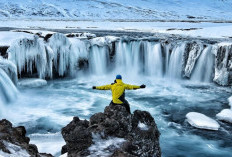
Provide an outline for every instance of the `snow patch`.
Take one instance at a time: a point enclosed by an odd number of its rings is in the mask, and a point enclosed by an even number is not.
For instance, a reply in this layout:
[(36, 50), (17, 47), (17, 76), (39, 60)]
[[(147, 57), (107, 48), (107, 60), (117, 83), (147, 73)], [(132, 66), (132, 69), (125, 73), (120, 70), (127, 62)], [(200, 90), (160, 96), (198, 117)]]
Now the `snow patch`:
[(47, 85), (47, 81), (42, 79), (32, 78), (28, 78), (30, 79), (23, 79), (19, 80), (18, 84), (19, 86), (28, 87), (39, 87)]
[(12, 30), (12, 32), (22, 32), (27, 34), (31, 34), (43, 36), (44, 37), (48, 34), (53, 34), (56, 32), (51, 31), (37, 30), (23, 29), (19, 29), (21, 30)]
[(139, 121), (138, 126), (141, 130), (148, 130), (149, 128), (146, 124), (140, 122)]
[(15, 40), (18, 40), (24, 38), (28, 38), (32, 39), (33, 37), (33, 35), (31, 34), (29, 34), (21, 32), (16, 32), (4, 31), (0, 31), (0, 46), (9, 46), (14, 43)]
[(187, 114), (186, 117), (189, 124), (197, 128), (201, 129), (214, 130), (218, 130), (220, 126), (217, 121), (216, 121), (211, 118), (206, 116), (206, 115), (199, 113), (195, 112), (191, 112)]
[(231, 123), (232, 123), (232, 110), (230, 109), (225, 109), (223, 110), (215, 116), (220, 120), (225, 121)]
[(62, 157), (67, 157), (68, 155), (68, 153), (66, 153), (62, 155), (59, 156)]
[(101, 46), (108, 45), (113, 42), (119, 39), (119, 37), (111, 36), (107, 36), (103, 37), (97, 37), (91, 40), (90, 39), (91, 45), (96, 45)]

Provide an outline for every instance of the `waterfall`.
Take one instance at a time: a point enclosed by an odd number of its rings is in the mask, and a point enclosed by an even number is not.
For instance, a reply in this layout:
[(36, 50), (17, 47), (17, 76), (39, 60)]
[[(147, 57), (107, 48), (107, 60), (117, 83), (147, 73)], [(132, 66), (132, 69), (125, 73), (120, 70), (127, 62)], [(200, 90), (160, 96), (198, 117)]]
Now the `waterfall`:
[(179, 79), (181, 78), (182, 68), (182, 63), (184, 51), (185, 51), (186, 43), (179, 44), (177, 44), (172, 51), (170, 56), (168, 68), (167, 75), (170, 78)]
[(116, 43), (116, 51), (115, 68), (118, 73), (132, 74), (135, 75), (140, 73), (141, 71), (141, 61), (139, 56), (141, 52), (140, 53), (141, 42), (135, 41), (128, 42), (118, 41), (120, 42)]
[(212, 52), (212, 46), (210, 45), (204, 49), (197, 62), (195, 66), (195, 68), (192, 74), (191, 79), (191, 80), (201, 82), (208, 82), (212, 81), (212, 76), (214, 60)]
[(109, 59), (109, 54), (106, 46), (101, 47), (97, 45), (93, 45), (90, 49), (90, 57), (89, 61), (90, 67), (90, 71), (92, 74), (103, 75), (101, 74), (106, 74), (107, 70), (107, 62), (110, 58)]
[[(101, 37), (95, 37), (92, 39), (87, 39), (67, 38), (64, 34), (56, 33), (46, 42), (42, 42), (37, 36), (32, 39), (22, 39), (12, 44), (8, 50), (9, 58), (17, 67), (17, 72), (29, 75), (37, 73), (37, 76), (41, 78), (52, 78), (52, 76), (65, 76), (70, 75), (77, 76), (78, 70), (83, 70), (91, 75), (103, 75), (111, 73), (125, 75), (133, 77), (139, 75), (154, 77), (162, 77), (172, 79), (189, 79), (193, 81), (210, 82), (214, 77), (213, 81), (221, 85), (227, 85), (231, 83), (230, 79), (231, 75), (232, 59), (231, 57), (232, 49), (231, 43), (211, 44), (204, 40), (196, 40), (178, 39), (174, 40), (171, 38), (166, 39), (148, 38), (145, 39), (121, 37), (123, 38), (109, 36)], [(213, 54), (214, 48), (216, 46), (216, 50)], [(203, 46), (207, 44), (207, 48)]]
[(11, 102), (17, 97), (17, 93), (18, 93), (17, 89), (11, 80), (5, 72), (6, 71), (3, 71), (0, 67), (0, 105), (1, 103), (3, 104)]
[(161, 48), (161, 44), (159, 43), (147, 42), (146, 45), (147, 50), (146, 51), (144, 55), (145, 55), (145, 72), (150, 76), (156, 76), (161, 77), (163, 74), (163, 61)]

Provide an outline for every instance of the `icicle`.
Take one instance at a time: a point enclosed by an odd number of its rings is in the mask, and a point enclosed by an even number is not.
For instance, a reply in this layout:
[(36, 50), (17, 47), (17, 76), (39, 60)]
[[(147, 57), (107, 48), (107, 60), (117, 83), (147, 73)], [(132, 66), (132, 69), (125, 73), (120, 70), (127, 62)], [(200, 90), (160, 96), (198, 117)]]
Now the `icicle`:
[(38, 36), (34, 36), (34, 38), (32, 39), (26, 38), (15, 41), (9, 48), (7, 51), (8, 55), (9, 53), (8, 59), (15, 63), (17, 67), (19, 75), (21, 72), (25, 71), (28, 73), (33, 73), (35, 67), (40, 78), (45, 78), (46, 72), (46, 67), (47, 61), (45, 48), (44, 43), (40, 40), (39, 40)]
[(73, 74), (73, 71), (77, 63), (77, 57), (73, 51), (72, 45), (68, 38), (63, 34), (59, 33), (56, 33), (52, 35), (52, 36), (49, 40), (49, 45), (53, 51), (54, 53), (54, 59), (53, 64), (54, 62), (54, 66), (59, 75), (59, 76), (63, 76), (66, 74)]

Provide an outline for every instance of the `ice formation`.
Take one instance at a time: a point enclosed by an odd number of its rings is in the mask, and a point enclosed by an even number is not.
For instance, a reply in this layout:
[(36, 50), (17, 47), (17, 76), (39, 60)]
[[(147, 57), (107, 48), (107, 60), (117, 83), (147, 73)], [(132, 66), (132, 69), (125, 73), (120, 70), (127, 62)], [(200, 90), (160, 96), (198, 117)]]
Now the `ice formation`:
[(215, 72), (214, 81), (220, 85), (227, 85), (229, 84), (229, 80), (230, 70), (232, 70), (232, 60), (230, 56), (232, 52), (232, 43), (219, 43), (217, 47), (215, 46), (214, 45), (215, 61)]
[(208, 117), (205, 115), (200, 113), (194, 112), (189, 112), (186, 116), (188, 123), (194, 127), (201, 129), (214, 130), (218, 130), (220, 126), (217, 121), (213, 120), (212, 118)]
[(218, 85), (228, 85), (232, 83), (230, 78), (232, 70), (232, 61), (231, 57), (232, 43), (227, 43), (211, 44), (207, 43), (202, 40), (187, 41), (182, 39), (174, 40), (169, 39), (165, 40), (153, 37), (145, 38), (136, 38), (108, 36), (96, 37), (94, 35), (82, 33), (85, 36), (91, 36), (91, 39), (87, 38), (81, 39), (75, 36), (81, 36), (79, 33), (69, 34), (74, 36), (73, 38), (69, 38), (60, 33), (55, 33), (49, 38), (48, 42), (44, 42), (36, 36), (32, 38), (24, 38), (13, 43), (8, 50), (9, 60), (16, 64), (18, 72), (21, 76), (26, 73), (29, 74), (33, 74), (37, 73), (39, 78), (51, 78), (54, 76), (76, 76), (77, 72), (84, 66), (90, 74), (100, 75), (105, 74), (111, 71), (116, 71), (120, 73), (125, 73), (129, 75), (137, 75), (142, 74), (155, 77), (167, 77), (173, 79), (177, 79), (186, 78), (194, 81), (205, 82), (215, 81)]
[(15, 84), (17, 84), (18, 77), (17, 76), (17, 69), (14, 63), (9, 60), (5, 59), (0, 56), (0, 69), (4, 70), (8, 75), (14, 83)]
[(228, 98), (229, 104), (231, 107), (232, 110), (232, 96), (231, 96)]
[(119, 39), (119, 37), (111, 36), (106, 36), (104, 37), (97, 37), (90, 40), (92, 41), (90, 41), (92, 45), (96, 45), (101, 46), (108, 45), (115, 41)]
[(54, 53), (54, 58), (53, 62), (55, 69), (59, 75), (59, 76), (63, 76), (66, 74), (71, 74), (71, 76), (74, 72), (74, 68), (77, 67), (78, 56), (77, 55), (74, 50), (73, 51), (72, 45), (68, 38), (63, 34), (59, 33), (56, 33), (52, 35), (52, 36), (49, 40), (49, 45), (53, 51)]
[(232, 110), (230, 109), (225, 109), (223, 110), (215, 116), (220, 120), (225, 121), (231, 123), (232, 123)]
[(47, 85), (47, 81), (43, 79), (33, 78), (29, 78), (27, 79), (23, 79), (19, 80), (18, 84), (19, 86), (28, 87), (39, 87)]
[(38, 36), (34, 36), (34, 38), (32, 39), (28, 38), (24, 38), (16, 41), (11, 45), (7, 51), (8, 55), (8, 59), (16, 64), (18, 71), (19, 74), (21, 75), (23, 71), (25, 71), (32, 74), (35, 70), (37, 71), (39, 78), (45, 78), (46, 76), (46, 70), (47, 58), (46, 53), (45, 46)]
[(0, 68), (0, 104), (3, 103), (3, 104), (11, 102), (17, 97), (18, 91), (17, 89), (11, 80), (8, 76), (5, 71)]
[(190, 51), (186, 53), (188, 53), (187, 63), (184, 70), (185, 74), (185, 76), (190, 77), (191, 74), (195, 64), (203, 49), (203, 45), (200, 43), (195, 43), (188, 45), (190, 46), (189, 50), (190, 48)]

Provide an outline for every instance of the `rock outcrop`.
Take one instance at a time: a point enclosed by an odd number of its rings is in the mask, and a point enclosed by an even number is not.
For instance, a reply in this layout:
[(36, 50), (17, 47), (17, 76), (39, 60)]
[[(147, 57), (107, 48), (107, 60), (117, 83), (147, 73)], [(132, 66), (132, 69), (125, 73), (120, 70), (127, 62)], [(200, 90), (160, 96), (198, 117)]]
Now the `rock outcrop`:
[[(85, 120), (81, 120), (77, 117), (74, 117), (72, 121), (68, 125), (62, 129), (62, 134), (66, 144), (62, 149), (62, 154), (68, 152), (68, 156), (71, 157), (94, 155), (95, 156), (110, 156), (114, 157), (118, 156), (127, 157), (140, 156), (145, 157), (154, 156), (159, 157), (161, 156), (161, 152), (159, 144), (159, 135), (160, 135), (153, 117), (151, 116), (149, 112), (137, 110), (132, 114), (127, 112), (125, 107), (120, 105), (113, 105), (111, 104), (105, 108), (104, 113), (97, 113), (92, 116), (89, 121)], [(107, 147), (104, 147), (103, 143), (108, 144)], [(104, 140), (109, 142), (99, 142)], [(112, 143), (109, 145), (111, 139)], [(96, 146), (100, 144), (100, 147)]]
[(0, 152), (2, 152), (1, 154), (7, 155), (8, 154), (14, 156), (18, 156), (19, 154), (22, 156), (44, 157), (52, 157), (52, 155), (51, 154), (39, 153), (36, 145), (32, 144), (29, 144), (30, 138), (25, 136), (26, 134), (26, 132), (25, 127), (21, 126), (16, 127), (12, 127), (12, 123), (5, 119), (4, 119), (0, 121)]

